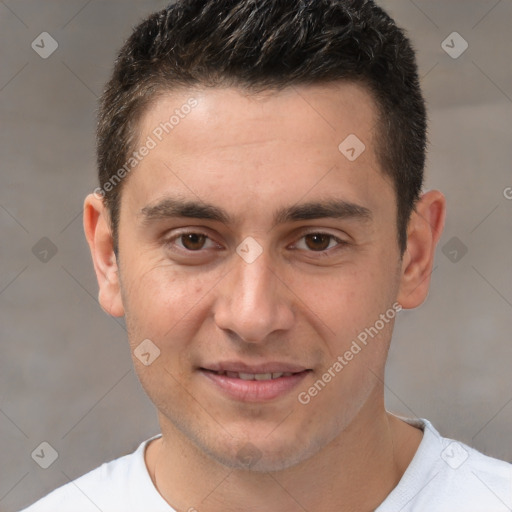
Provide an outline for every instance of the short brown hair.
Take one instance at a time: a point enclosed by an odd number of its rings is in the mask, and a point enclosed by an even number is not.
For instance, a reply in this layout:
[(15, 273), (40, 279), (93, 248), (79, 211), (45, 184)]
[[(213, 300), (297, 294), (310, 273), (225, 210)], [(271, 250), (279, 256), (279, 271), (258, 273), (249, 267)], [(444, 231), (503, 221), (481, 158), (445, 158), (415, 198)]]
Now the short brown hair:
[(110, 215), (116, 253), (121, 185), (103, 188), (125, 164), (137, 141), (138, 122), (148, 106), (160, 93), (180, 87), (208, 86), (237, 87), (250, 91), (278, 90), (289, 86), (315, 84), (343, 80), (357, 81), (369, 89), (377, 103), (379, 114), (376, 152), (383, 172), (392, 179), (396, 193), (398, 242), (402, 255), (406, 245), (408, 220), (421, 191), (426, 148), (426, 111), (419, 83), (414, 51), (404, 33), (384, 11), (371, 0), (179, 0), (167, 8), (153, 14), (137, 27), (119, 53), (112, 76), (101, 99), (97, 135), (97, 156), (100, 186)]

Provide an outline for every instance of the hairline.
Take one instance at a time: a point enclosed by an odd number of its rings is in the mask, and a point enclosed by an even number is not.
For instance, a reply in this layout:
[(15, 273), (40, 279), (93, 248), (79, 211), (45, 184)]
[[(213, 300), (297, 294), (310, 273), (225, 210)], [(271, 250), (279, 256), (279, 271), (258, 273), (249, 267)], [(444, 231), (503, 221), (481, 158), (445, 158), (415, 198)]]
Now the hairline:
[[(130, 120), (132, 127), (130, 133), (130, 143), (127, 147), (123, 160), (137, 148), (143, 137), (142, 128), (143, 120), (153, 106), (161, 99), (172, 94), (184, 92), (203, 91), (211, 89), (234, 89), (243, 94), (250, 97), (256, 97), (263, 94), (276, 94), (284, 90), (302, 86), (310, 87), (336, 85), (345, 83), (357, 85), (367, 93), (373, 104), (375, 119), (372, 127), (374, 146), (374, 152), (381, 176), (390, 183), (393, 189), (395, 212), (395, 225), (397, 233), (397, 241), (401, 258), (406, 248), (401, 246), (400, 217), (397, 182), (393, 178), (391, 170), (386, 170), (385, 148), (390, 141), (385, 129), (387, 113), (384, 103), (378, 96), (374, 86), (370, 83), (368, 79), (348, 76), (343, 78), (322, 80), (298, 81), (291, 80), (287, 83), (279, 84), (252, 84), (242, 83), (235, 78), (222, 77), (214, 82), (198, 81), (187, 83), (171, 80), (156, 84), (157, 80), (153, 79), (153, 93), (140, 100)], [(123, 186), (131, 176), (127, 175), (119, 183), (116, 193), (112, 195), (114, 210), (108, 203), (106, 206), (109, 216), (110, 225), (114, 242), (115, 254), (119, 255), (118, 248), (119, 226)], [(415, 207), (416, 200), (411, 206), (409, 216), (405, 221), (406, 226)]]

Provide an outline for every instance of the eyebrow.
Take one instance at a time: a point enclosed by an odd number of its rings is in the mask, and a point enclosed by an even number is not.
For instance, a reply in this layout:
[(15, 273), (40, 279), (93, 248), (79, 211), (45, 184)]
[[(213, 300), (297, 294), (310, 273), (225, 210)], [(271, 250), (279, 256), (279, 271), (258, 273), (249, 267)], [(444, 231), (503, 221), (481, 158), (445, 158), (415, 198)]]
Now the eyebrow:
[[(367, 222), (371, 221), (373, 216), (371, 210), (361, 205), (339, 199), (329, 199), (327, 200), (315, 201), (298, 204), (278, 209), (273, 215), (273, 227), (283, 223), (324, 218), (351, 219)], [(166, 198), (155, 204), (146, 206), (140, 210), (139, 214), (144, 224), (176, 217), (183, 217), (216, 221), (229, 225), (235, 223), (233, 218), (228, 212), (214, 205), (199, 201), (176, 198)]]

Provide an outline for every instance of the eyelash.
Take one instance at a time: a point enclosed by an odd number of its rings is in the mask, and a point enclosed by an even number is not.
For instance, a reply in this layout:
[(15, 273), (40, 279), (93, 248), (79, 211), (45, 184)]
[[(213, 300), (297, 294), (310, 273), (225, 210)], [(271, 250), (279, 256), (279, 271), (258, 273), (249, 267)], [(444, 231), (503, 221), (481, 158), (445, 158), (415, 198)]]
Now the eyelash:
[[(303, 234), (299, 239), (299, 242), (309, 235), (321, 235), (330, 237), (329, 246), (333, 240), (337, 243), (335, 246), (321, 251), (317, 251), (304, 249), (298, 249), (320, 256), (327, 256), (334, 250), (340, 249), (344, 246), (348, 245), (348, 242), (340, 239), (333, 234), (320, 231), (314, 231)], [(192, 234), (205, 236), (206, 239), (217, 245), (207, 234), (200, 231), (182, 231), (165, 240), (165, 245), (173, 250), (176, 250), (174, 242), (184, 236)], [(178, 246), (178, 251), (184, 252), (188, 254), (200, 253), (207, 249), (202, 248), (194, 251), (183, 247)], [(297, 242), (292, 245), (297, 245)], [(292, 248), (296, 250), (293, 246)]]

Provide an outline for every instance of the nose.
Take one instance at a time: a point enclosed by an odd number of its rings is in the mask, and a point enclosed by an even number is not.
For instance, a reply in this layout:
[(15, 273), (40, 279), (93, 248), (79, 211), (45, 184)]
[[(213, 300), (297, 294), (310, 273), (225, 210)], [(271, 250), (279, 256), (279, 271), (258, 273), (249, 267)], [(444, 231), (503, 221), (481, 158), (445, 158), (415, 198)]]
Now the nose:
[(271, 268), (269, 258), (265, 252), (250, 264), (234, 254), (234, 270), (228, 274), (227, 279), (222, 281), (218, 290), (214, 316), (216, 324), (220, 329), (227, 331), (248, 343), (260, 343), (266, 340), (272, 333), (279, 331), (286, 331), (292, 327), (294, 320), (294, 313), (291, 299), (292, 295), (276, 271)]

